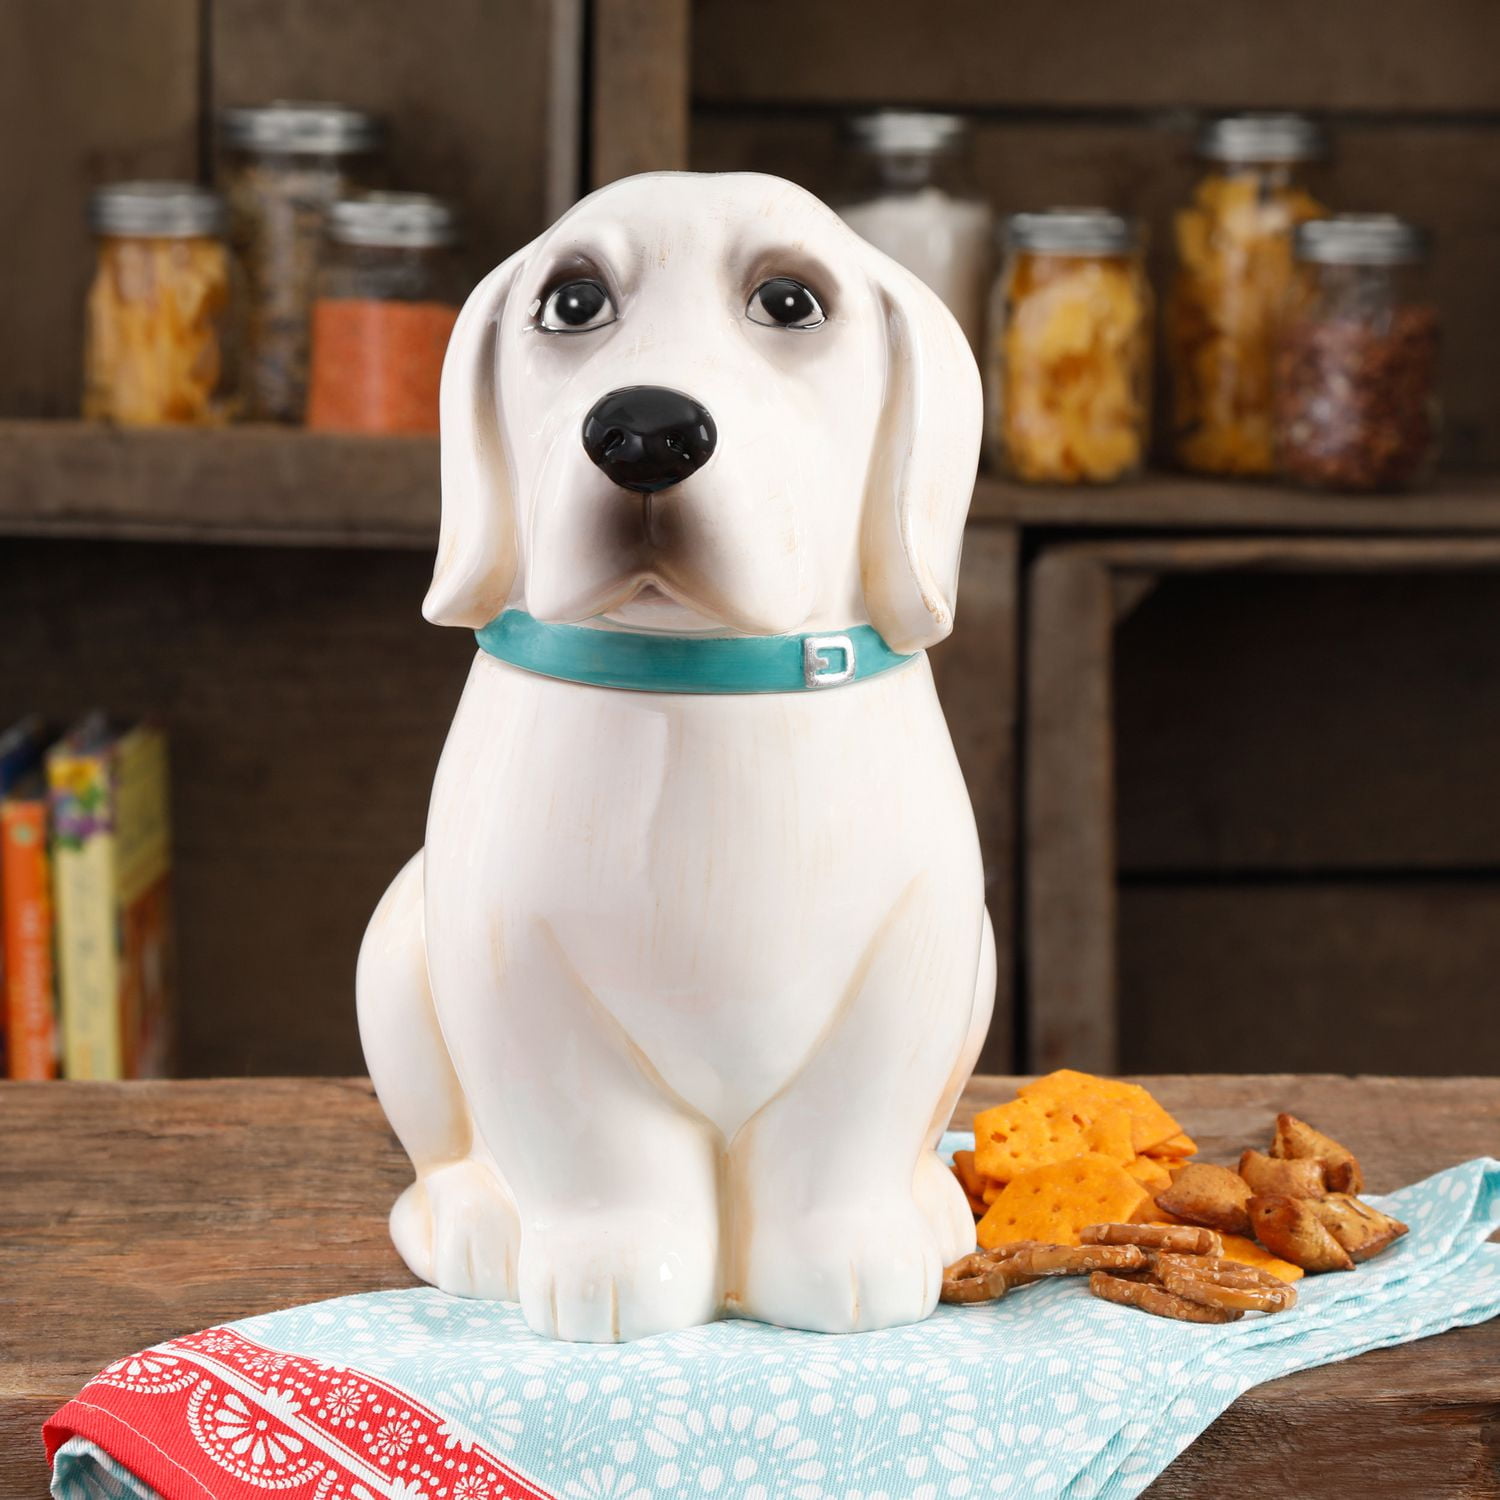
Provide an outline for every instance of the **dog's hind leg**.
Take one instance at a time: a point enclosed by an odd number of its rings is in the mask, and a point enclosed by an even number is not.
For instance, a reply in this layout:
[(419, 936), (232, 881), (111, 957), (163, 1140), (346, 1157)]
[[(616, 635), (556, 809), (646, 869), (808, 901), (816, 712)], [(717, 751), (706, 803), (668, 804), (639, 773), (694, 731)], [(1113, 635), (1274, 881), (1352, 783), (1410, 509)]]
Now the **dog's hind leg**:
[(366, 1063), (386, 1117), (412, 1162), (417, 1178), (399, 1197), (390, 1216), (391, 1238), (414, 1274), (454, 1294), (514, 1300), (519, 1231), (514, 1202), (482, 1142), (475, 1137), (469, 1112), (437, 1020), (428, 977), (423, 926), (423, 856), (419, 852), (398, 875), (373, 913), (360, 950), (356, 981), (359, 1024)]
[(925, 1211), (938, 1236), (945, 1264), (973, 1251), (975, 1244), (975, 1223), (972, 1211), (950, 1168), (936, 1153), (936, 1146), (973, 1071), (989, 1029), (994, 1002), (997, 965), (993, 926), (986, 912), (983, 926), (981, 952), (968, 1037), (931, 1124), (928, 1149), (918, 1160), (914, 1191), (918, 1203)]

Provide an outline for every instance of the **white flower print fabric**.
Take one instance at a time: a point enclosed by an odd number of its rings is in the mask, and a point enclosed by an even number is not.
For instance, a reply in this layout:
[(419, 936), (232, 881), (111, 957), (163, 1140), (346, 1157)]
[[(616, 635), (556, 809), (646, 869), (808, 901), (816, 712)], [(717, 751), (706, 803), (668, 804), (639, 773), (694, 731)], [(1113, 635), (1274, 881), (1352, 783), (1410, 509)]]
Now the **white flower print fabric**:
[[(1099, 1301), (1077, 1279), (1039, 1283), (990, 1306), (942, 1307), (924, 1324), (843, 1338), (803, 1333), (737, 1320), (618, 1346), (561, 1345), (532, 1335), (513, 1305), (465, 1302), (429, 1289), (359, 1295), (245, 1320), (229, 1329), (256, 1345), (378, 1380), (438, 1419), (429, 1447), (444, 1462), (483, 1452), (559, 1500), (656, 1500), (669, 1495), (754, 1500), (934, 1500), (971, 1495), (1120, 1500), (1137, 1495), (1245, 1389), (1278, 1376), (1486, 1319), (1500, 1313), (1500, 1244), (1484, 1243), (1500, 1221), (1500, 1162), (1476, 1159), (1375, 1201), (1411, 1224), (1409, 1237), (1351, 1273), (1305, 1278), (1295, 1310), (1221, 1326), (1186, 1325)], [(123, 1500), (118, 1470), (76, 1438), (58, 1453), (53, 1492), (61, 1500)], [(407, 1482), (401, 1500), (480, 1500), (476, 1480), (435, 1463), (428, 1472), (455, 1475), (451, 1483)], [(120, 1378), (170, 1381), (176, 1366), (141, 1357)], [(321, 1398), (330, 1412), (352, 1408), (354, 1387), (330, 1375)], [(411, 1439), (402, 1417), (368, 1430), (393, 1449)], [(241, 1410), (228, 1406), (211, 1417), (229, 1442)]]

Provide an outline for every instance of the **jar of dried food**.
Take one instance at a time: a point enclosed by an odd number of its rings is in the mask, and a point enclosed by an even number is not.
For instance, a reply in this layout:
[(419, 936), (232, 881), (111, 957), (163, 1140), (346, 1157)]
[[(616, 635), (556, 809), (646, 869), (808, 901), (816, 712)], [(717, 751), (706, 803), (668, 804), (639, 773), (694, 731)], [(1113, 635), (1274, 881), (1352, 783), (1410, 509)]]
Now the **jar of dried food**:
[(1343, 215), (1303, 223), (1296, 233), (1293, 283), (1278, 336), (1275, 369), (1275, 447), (1279, 471), (1290, 480), (1318, 488), (1355, 491), (1402, 490), (1430, 478), (1439, 447), (1440, 411), (1438, 391), (1439, 319), (1426, 285), (1427, 240), (1415, 225), (1387, 215)]
[(1301, 180), (1308, 164), (1327, 154), (1324, 134), (1311, 120), (1295, 115), (1233, 116), (1211, 122), (1199, 137), (1198, 155), (1210, 165), (1175, 224), (1177, 267), (1166, 319), (1172, 395), (1172, 433), (1175, 456), (1183, 466), (1202, 473), (1256, 476), (1271, 471), (1271, 360), (1275, 323), (1291, 277), (1292, 235), (1297, 224), (1324, 212)]
[(834, 204), (841, 216), (855, 231), (917, 275), (942, 298), (965, 332), (977, 358), (982, 345), (984, 307), (991, 266), (992, 211), (971, 182), (968, 162), (969, 130), (963, 118), (952, 114), (886, 110), (852, 118), (846, 131), (850, 155), (848, 186)]
[(1136, 474), (1142, 468), (1149, 436), (1152, 301), (1143, 263), (1140, 232), (1132, 220), (1102, 209), (1061, 209), (1012, 215), (1005, 224), (1005, 256), (991, 308), (989, 357), (986, 370), (987, 450), (992, 462), (1023, 481), (1106, 483)]
[(236, 365), (233, 332), (234, 270), (225, 240), (226, 210), (220, 196), (194, 184), (175, 182), (126, 182), (99, 189), (89, 200), (89, 226), (97, 238), (97, 266), (87, 298), (83, 416), (131, 425), (215, 425), (233, 415)]
[(381, 433), (437, 433), (440, 374), (445, 351), (465, 292), (455, 251), (458, 224), (452, 207), (441, 199), (417, 193), (375, 193), (334, 204), (329, 217), (327, 254), (318, 278), (318, 295), (313, 307), (308, 426), (321, 429)]
[(230, 207), (232, 240), (244, 266), (247, 287), (246, 360), (247, 413), (253, 420), (302, 421), (306, 396), (309, 314), (328, 209), (336, 200), (376, 183), (376, 157), (382, 138), (380, 122), (371, 115), (339, 105), (277, 102), (264, 107), (229, 109), (223, 113), (224, 184)]

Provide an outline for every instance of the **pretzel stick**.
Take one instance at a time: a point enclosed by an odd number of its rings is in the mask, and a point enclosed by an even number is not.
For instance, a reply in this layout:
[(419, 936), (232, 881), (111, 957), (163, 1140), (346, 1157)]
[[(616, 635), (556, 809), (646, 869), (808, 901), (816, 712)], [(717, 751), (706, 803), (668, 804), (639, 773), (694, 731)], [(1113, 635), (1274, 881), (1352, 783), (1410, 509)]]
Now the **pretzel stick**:
[(1188, 1300), (1150, 1282), (1131, 1280), (1102, 1271), (1096, 1271), (1090, 1275), (1089, 1288), (1093, 1295), (1117, 1304), (1132, 1306), (1157, 1316), (1188, 1322), (1215, 1324), (1232, 1322), (1242, 1318), (1242, 1312), (1226, 1308), (1205, 1306)]
[(1162, 1285), (1172, 1294), (1205, 1307), (1272, 1313), (1286, 1310), (1295, 1305), (1297, 1298), (1295, 1289), (1255, 1267), (1232, 1262), (1164, 1254), (1157, 1258), (1156, 1271)]
[(1223, 1247), (1218, 1234), (1209, 1229), (1191, 1226), (1109, 1223), (1088, 1226), (1079, 1233), (1082, 1244), (1123, 1245), (1136, 1245), (1152, 1249), (1201, 1255), (1218, 1255)]
[(1147, 1252), (1134, 1245), (1089, 1245), (1075, 1246), (1051, 1245), (1020, 1250), (1005, 1262), (1023, 1274), (1034, 1277), (1081, 1275), (1100, 1270), (1132, 1271), (1144, 1268), (1148, 1262)]

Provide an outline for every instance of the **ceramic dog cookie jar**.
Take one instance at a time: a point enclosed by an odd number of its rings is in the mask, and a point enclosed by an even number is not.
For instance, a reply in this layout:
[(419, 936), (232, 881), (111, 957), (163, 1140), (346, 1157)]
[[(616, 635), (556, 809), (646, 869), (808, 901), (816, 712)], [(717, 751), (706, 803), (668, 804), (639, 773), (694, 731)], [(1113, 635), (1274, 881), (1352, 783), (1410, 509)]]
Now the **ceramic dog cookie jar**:
[(961, 539), (981, 437), (980, 381), (965, 337), (937, 297), (802, 189), (766, 175), (658, 174), (623, 180), (588, 197), (479, 284), (457, 320), (441, 385), (442, 524), (427, 619), (476, 631), (479, 647), (435, 776), (424, 847), (399, 874), (373, 914), (358, 962), (358, 1010), (365, 1055), (381, 1102), (416, 1171), (390, 1214), (393, 1241), (415, 1274), (453, 1294), (518, 1301), (532, 1330), (564, 1340), (623, 1341), (731, 1315), (838, 1333), (922, 1320), (936, 1305), (942, 1265), (973, 1248), (973, 1215), (935, 1150), (991, 1016), (995, 965), (975, 824), (924, 651), (951, 631)]

